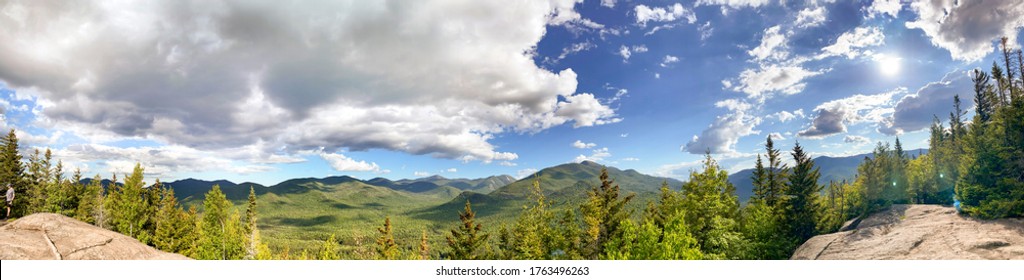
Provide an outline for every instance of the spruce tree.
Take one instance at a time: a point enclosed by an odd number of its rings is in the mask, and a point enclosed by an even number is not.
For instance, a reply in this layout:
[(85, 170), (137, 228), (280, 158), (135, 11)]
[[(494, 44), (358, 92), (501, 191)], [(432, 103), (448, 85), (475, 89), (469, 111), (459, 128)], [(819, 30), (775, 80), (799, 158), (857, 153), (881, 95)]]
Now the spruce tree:
[(820, 175), (812, 160), (803, 150), (799, 143), (795, 144), (792, 154), (795, 164), (792, 174), (790, 174), (785, 198), (783, 202), (783, 210), (785, 214), (786, 227), (791, 238), (796, 240), (798, 244), (814, 236), (816, 232), (818, 217), (818, 211), (816, 203), (821, 187), (817, 182)]
[(395, 260), (398, 254), (398, 246), (395, 241), (391, 224), (390, 217), (385, 217), (382, 227), (376, 229), (380, 235), (377, 239), (377, 246), (376, 250), (379, 257), (384, 260)]
[(767, 138), (765, 148), (768, 161), (768, 167), (766, 171), (762, 187), (763, 199), (769, 207), (773, 208), (777, 205), (780, 198), (785, 191), (785, 182), (789, 169), (787, 165), (781, 162), (782, 158), (779, 150), (774, 148), (774, 144), (770, 134)]
[(220, 189), (219, 185), (215, 185), (206, 195), (203, 205), (204, 209), (199, 226), (199, 235), (196, 251), (197, 257), (201, 259), (219, 259), (223, 260), (243, 258), (245, 254), (244, 249), (244, 239), (237, 211), (233, 211), (231, 203)]
[(193, 245), (194, 247), (195, 223), (194, 218), (179, 205), (172, 189), (167, 189), (160, 201), (158, 210), (154, 219), (156, 226), (153, 242), (156, 248), (164, 251), (182, 254), (183, 255), (190, 255)]
[(106, 202), (111, 218), (110, 222), (114, 230), (137, 239), (148, 244), (148, 237), (144, 230), (144, 226), (149, 220), (147, 205), (143, 195), (143, 175), (144, 169), (137, 163), (131, 175), (125, 178), (125, 183), (121, 185), (116, 184), (116, 181), (111, 183), (112, 190)]
[(607, 169), (602, 167), (599, 178), (601, 186), (593, 187), (588, 193), (588, 200), (582, 205), (581, 210), (586, 228), (585, 232), (586, 236), (584, 251), (584, 257), (588, 259), (599, 259), (607, 241), (620, 235), (619, 227), (622, 221), (631, 216), (631, 211), (625, 208), (626, 204), (636, 196), (632, 193), (620, 198), (620, 187), (608, 178)]
[(974, 99), (975, 105), (975, 112), (981, 122), (986, 123), (990, 121), (995, 108), (992, 100), (988, 95), (991, 89), (990, 78), (988, 74), (977, 69), (972, 72), (971, 78), (974, 85), (974, 89), (975, 95)]
[(255, 192), (253, 186), (250, 186), (250, 190), (248, 198), (248, 202), (246, 210), (246, 214), (244, 222), (244, 233), (246, 237), (246, 259), (255, 259), (259, 250), (259, 246), (256, 207), (257, 205)]
[(720, 168), (708, 152), (705, 156), (703, 170), (691, 172), (688, 182), (683, 185), (680, 197), (680, 203), (682, 211), (685, 215), (685, 223), (692, 235), (696, 238), (705, 258), (714, 259), (726, 259), (739, 258), (741, 254), (738, 249), (745, 245), (736, 220), (738, 212), (738, 206), (734, 187), (728, 180), (728, 173)]
[(26, 215), (30, 197), (26, 199), (29, 188), (26, 184), (25, 175), (25, 167), (22, 162), (22, 157), (19, 151), (19, 140), (13, 128), (7, 134), (0, 139), (0, 170), (0, 185), (6, 192), (6, 185), (10, 184), (16, 192), (13, 208), (11, 212), (11, 216), (17, 216)]
[(767, 175), (767, 171), (763, 164), (762, 158), (759, 153), (756, 158), (754, 170), (751, 177), (754, 195), (751, 199), (752, 200), (764, 201), (768, 196)]
[(472, 211), (471, 204), (468, 199), (463, 212), (459, 213), (460, 226), (451, 230), (451, 234), (445, 238), (449, 249), (449, 258), (457, 260), (474, 260), (481, 259), (483, 256), (480, 251), (481, 247), (487, 244), (488, 234), (483, 233), (483, 225), (475, 221), (476, 213)]

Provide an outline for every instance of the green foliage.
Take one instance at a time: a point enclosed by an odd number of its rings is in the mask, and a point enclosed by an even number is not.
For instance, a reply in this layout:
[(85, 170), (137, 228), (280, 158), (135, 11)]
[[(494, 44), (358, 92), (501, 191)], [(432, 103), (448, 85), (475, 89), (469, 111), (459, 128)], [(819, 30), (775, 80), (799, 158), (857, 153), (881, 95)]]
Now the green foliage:
[(713, 158), (707, 153), (702, 172), (692, 171), (688, 182), (684, 184), (679, 198), (680, 204), (688, 229), (697, 240), (700, 248), (706, 258), (717, 259), (731, 259), (741, 257), (741, 249), (745, 244), (736, 222), (738, 215), (738, 204), (735, 190), (729, 181), (727, 172), (721, 169)]
[(149, 206), (143, 196), (143, 169), (140, 164), (136, 164), (133, 173), (125, 179), (124, 185), (118, 185), (114, 183), (109, 187), (111, 190), (105, 205), (106, 210), (110, 213), (110, 221), (114, 230), (137, 239), (145, 243), (149, 242), (150, 235), (144, 231), (144, 227), (149, 220)]
[(5, 193), (7, 184), (11, 185), (16, 193), (11, 212), (11, 216), (20, 216), (28, 213), (29, 201), (25, 196), (28, 192), (30, 188), (25, 179), (25, 167), (22, 162), (22, 157), (19, 151), (19, 141), (14, 129), (10, 129), (9, 133), (0, 138), (0, 187)]
[(84, 222), (96, 225), (102, 225), (103, 217), (103, 190), (99, 180), (94, 180), (82, 187), (83, 189), (79, 197), (79, 203), (74, 215), (74, 218)]
[(789, 237), (800, 243), (812, 237), (817, 233), (818, 209), (817, 201), (821, 186), (817, 184), (819, 172), (810, 158), (803, 150), (798, 142), (794, 147), (792, 155), (796, 164), (790, 176), (785, 193), (785, 197), (782, 201), (782, 208), (785, 217), (784, 221)]
[(819, 201), (819, 207), (818, 232), (823, 233), (834, 232), (840, 229), (843, 224), (853, 216), (853, 212), (856, 207), (852, 207), (855, 196), (855, 190), (850, 190), (854, 187), (845, 181), (839, 183), (832, 181), (829, 184), (824, 194)]
[(231, 202), (227, 200), (219, 186), (215, 185), (207, 194), (203, 204), (204, 210), (198, 227), (199, 235), (196, 246), (196, 259), (219, 259), (223, 260), (244, 258), (245, 253), (242, 227), (237, 211), (233, 211)]
[(749, 241), (743, 253), (742, 259), (788, 259), (797, 245), (794, 240), (785, 237), (780, 233), (784, 232), (779, 216), (774, 208), (768, 206), (764, 201), (757, 200), (753, 200), (744, 207), (742, 213), (740, 227), (740, 231), (744, 237)]
[(939, 187), (940, 183), (940, 175), (936, 170), (934, 162), (931, 154), (926, 154), (908, 162), (907, 172), (908, 186), (908, 195), (912, 203), (923, 204), (932, 204), (939, 203), (945, 199), (940, 197)]
[(427, 231), (423, 229), (422, 234), (420, 240), (418, 249), (419, 255), (419, 259), (422, 260), (428, 260), (431, 258), (430, 253), (430, 247), (427, 236)]
[(379, 257), (385, 260), (395, 260), (398, 254), (398, 247), (392, 233), (392, 227), (390, 218), (386, 217), (382, 227), (377, 229), (380, 235), (377, 239), (377, 246), (376, 250)]
[(485, 255), (481, 252), (481, 247), (487, 244), (488, 234), (483, 233), (483, 225), (475, 221), (476, 214), (472, 210), (470, 201), (468, 199), (465, 205), (464, 212), (459, 213), (460, 225), (456, 228), (451, 230), (451, 234), (446, 237), (449, 250), (449, 258), (459, 260), (476, 260), (481, 259)]
[(638, 226), (632, 220), (624, 220), (620, 226), (622, 233), (605, 244), (604, 253), (607, 259), (620, 260), (701, 260), (703, 256), (697, 244), (697, 240), (688, 232), (682, 213), (676, 213), (669, 216), (664, 228), (660, 227), (651, 219), (647, 219)]
[(156, 227), (153, 239), (153, 243), (156, 248), (165, 251), (190, 256), (194, 254), (194, 248), (197, 237), (195, 211), (186, 211), (179, 205), (172, 189), (167, 189), (161, 198), (158, 209), (154, 218)]
[(632, 193), (620, 198), (620, 188), (613, 180), (609, 179), (606, 168), (602, 168), (600, 177), (600, 185), (591, 189), (588, 193), (588, 199), (581, 207), (585, 228), (584, 232), (585, 236), (583, 251), (583, 257), (589, 259), (600, 259), (606, 242), (612, 238), (616, 238), (621, 234), (619, 227), (631, 214), (629, 210), (625, 208), (626, 204), (636, 196)]
[[(335, 236), (335, 234), (331, 234), (327, 240), (323, 243), (318, 256), (318, 260), (337, 260), (341, 259), (338, 250), (338, 242)], [(300, 259), (308, 259), (307, 253), (304, 250)]]
[(257, 216), (256, 211), (257, 203), (254, 189), (251, 185), (247, 203), (246, 214), (243, 226), (243, 231), (246, 238), (246, 259), (255, 259), (260, 250), (259, 246), (260, 246), (259, 234), (257, 224)]
[(768, 168), (764, 167), (761, 161), (761, 156), (759, 155), (755, 166), (755, 170), (753, 174), (754, 197), (752, 199), (762, 200), (770, 207), (776, 207), (785, 192), (785, 184), (789, 171), (789, 167), (781, 162), (780, 150), (774, 148), (774, 143), (770, 135), (767, 138), (765, 148), (768, 161)]

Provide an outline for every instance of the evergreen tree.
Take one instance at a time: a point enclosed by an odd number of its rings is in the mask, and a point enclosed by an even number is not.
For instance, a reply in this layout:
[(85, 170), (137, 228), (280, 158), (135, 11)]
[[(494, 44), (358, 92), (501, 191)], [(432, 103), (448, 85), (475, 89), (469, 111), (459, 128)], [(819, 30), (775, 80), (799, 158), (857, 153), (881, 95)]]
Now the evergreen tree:
[(50, 162), (51, 156), (43, 157), (38, 149), (34, 149), (33, 153), (29, 159), (28, 167), (27, 203), (26, 214), (48, 211), (47, 202), (47, 197), (48, 191), (51, 166)]
[(22, 162), (22, 157), (19, 151), (19, 141), (14, 129), (11, 129), (8, 134), (0, 138), (0, 185), (6, 192), (6, 185), (10, 184), (16, 192), (16, 195), (11, 212), (11, 216), (19, 216), (28, 214), (28, 200), (32, 198), (26, 199), (29, 188), (25, 181), (25, 167)]
[(219, 259), (223, 260), (243, 258), (245, 254), (243, 236), (237, 212), (232, 210), (232, 205), (220, 189), (219, 185), (215, 185), (206, 195), (203, 205), (204, 209), (199, 226), (199, 237), (197, 241), (196, 255), (200, 259)]
[(908, 193), (912, 203), (925, 204), (936, 203), (939, 194), (938, 187), (939, 183), (938, 179), (939, 177), (935, 170), (935, 166), (931, 158), (931, 154), (926, 154), (908, 162)]
[(179, 205), (172, 189), (167, 189), (160, 201), (157, 213), (154, 219), (156, 226), (153, 241), (156, 248), (164, 251), (182, 254), (187, 256), (191, 255), (195, 240), (195, 222), (194, 217), (187, 212)]
[(586, 228), (585, 232), (586, 236), (584, 251), (584, 257), (588, 259), (599, 259), (603, 251), (605, 242), (620, 234), (619, 227), (622, 221), (628, 218), (631, 214), (625, 206), (636, 194), (630, 194), (620, 199), (620, 187), (609, 179), (606, 168), (602, 168), (599, 178), (601, 186), (593, 187), (588, 193), (588, 199), (581, 208)]
[(780, 197), (785, 191), (785, 181), (789, 171), (787, 165), (782, 163), (781, 159), (780, 151), (774, 148), (774, 144), (770, 135), (767, 138), (765, 147), (768, 160), (768, 167), (765, 173), (760, 193), (764, 194), (762, 198), (768, 206), (773, 208), (778, 204)]
[(696, 238), (705, 258), (714, 259), (726, 259), (739, 258), (742, 254), (740, 249), (744, 246), (745, 241), (740, 233), (736, 219), (738, 215), (738, 205), (734, 187), (728, 180), (728, 175), (726, 171), (721, 169), (710, 154), (706, 154), (703, 168), (701, 172), (695, 171), (691, 172), (688, 182), (683, 185), (680, 197), (680, 204), (689, 232)]
[(582, 259), (582, 247), (583, 241), (579, 225), (577, 214), (571, 208), (564, 211), (562, 217), (558, 219), (556, 227), (558, 229), (553, 233), (560, 235), (555, 239), (554, 246), (555, 250), (552, 254), (552, 259), (567, 259), (571, 260)]
[(103, 190), (99, 180), (95, 179), (88, 184), (82, 186), (83, 190), (80, 194), (78, 207), (75, 211), (74, 218), (87, 223), (97, 225), (99, 224), (97, 214), (102, 211), (103, 198), (102, 194)]
[(990, 121), (995, 109), (993, 102), (994, 100), (988, 96), (989, 92), (992, 90), (988, 74), (976, 69), (972, 73), (971, 78), (974, 84), (974, 89), (975, 95), (974, 99), (975, 103), (975, 112), (981, 122), (986, 123)]
[(783, 201), (783, 210), (785, 214), (785, 221), (789, 236), (800, 243), (814, 236), (816, 232), (818, 217), (818, 211), (816, 203), (821, 187), (817, 182), (820, 176), (818, 168), (814, 167), (814, 163), (797, 142), (792, 153), (796, 165), (789, 177), (789, 183), (786, 189), (786, 195)]
[(754, 195), (750, 200), (764, 201), (768, 197), (768, 193), (767, 193), (769, 186), (767, 186), (767, 169), (764, 167), (761, 155), (758, 153), (755, 165), (754, 170), (751, 177), (753, 188)]
[(531, 197), (533, 202), (524, 209), (516, 220), (515, 224), (507, 238), (510, 243), (507, 249), (511, 251), (504, 253), (511, 259), (533, 260), (550, 259), (553, 251), (557, 250), (560, 237), (554, 230), (556, 224), (554, 214), (549, 209), (549, 204), (541, 190), (539, 178), (535, 178), (531, 188)]
[[(319, 260), (339, 260), (340, 256), (338, 252), (338, 243), (336, 238), (334, 234), (331, 234), (327, 240), (323, 244), (320, 250), (320, 253), (318, 257)], [(301, 259), (308, 259), (307, 254), (304, 250)]]
[(740, 227), (740, 231), (749, 242), (747, 247), (742, 256), (743, 259), (788, 259), (796, 245), (793, 241), (782, 236), (783, 231), (779, 216), (775, 210), (767, 205), (764, 201), (752, 199), (744, 208), (742, 212)]
[(137, 163), (131, 175), (125, 178), (125, 183), (120, 186), (116, 184), (116, 181), (111, 183), (112, 190), (106, 202), (106, 207), (111, 217), (110, 221), (114, 230), (147, 243), (149, 238), (143, 229), (149, 219), (147, 206), (143, 196), (143, 168)]
[(395, 260), (398, 254), (398, 247), (395, 241), (392, 231), (392, 226), (389, 217), (385, 217), (384, 225), (376, 230), (380, 233), (380, 235), (377, 240), (377, 248), (376, 248), (379, 258), (386, 260)]
[(907, 194), (908, 181), (906, 175), (907, 164), (909, 160), (898, 137), (897, 136), (892, 154), (889, 158), (889, 166), (888, 171), (890, 181), (894, 183), (891, 188), (887, 188), (888, 192), (886, 197), (895, 203), (905, 204), (909, 202)]
[(484, 256), (479, 251), (482, 246), (486, 245), (489, 234), (483, 233), (483, 225), (475, 221), (476, 214), (472, 210), (469, 200), (467, 201), (463, 212), (459, 213), (459, 218), (461, 222), (459, 227), (451, 230), (451, 234), (446, 238), (449, 249), (449, 258), (459, 260), (475, 260), (480, 259)]
[(430, 258), (430, 249), (428, 241), (427, 234), (425, 228), (422, 232), (420, 241), (418, 249), (419, 249), (419, 256), (420, 260), (429, 260)]
[(246, 239), (246, 259), (255, 259), (259, 250), (259, 243), (257, 223), (256, 205), (256, 197), (254, 187), (250, 185), (250, 189), (243, 228)]

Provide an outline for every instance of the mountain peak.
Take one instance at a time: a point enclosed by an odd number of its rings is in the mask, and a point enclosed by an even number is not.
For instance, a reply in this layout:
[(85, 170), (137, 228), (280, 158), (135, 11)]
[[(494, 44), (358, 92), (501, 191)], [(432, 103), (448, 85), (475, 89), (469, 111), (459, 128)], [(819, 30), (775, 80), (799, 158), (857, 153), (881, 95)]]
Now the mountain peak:
[(580, 165), (598, 167), (602, 167), (604, 166), (600, 164), (593, 161), (587, 160), (585, 160), (579, 163)]

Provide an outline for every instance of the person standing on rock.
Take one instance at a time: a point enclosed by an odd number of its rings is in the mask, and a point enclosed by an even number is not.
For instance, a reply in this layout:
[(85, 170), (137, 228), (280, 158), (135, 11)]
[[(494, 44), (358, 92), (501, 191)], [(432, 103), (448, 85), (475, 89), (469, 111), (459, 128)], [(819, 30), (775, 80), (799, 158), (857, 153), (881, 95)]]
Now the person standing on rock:
[(7, 183), (7, 189), (5, 197), (6, 203), (6, 214), (5, 219), (9, 219), (10, 217), (11, 209), (13, 206), (13, 202), (15, 194), (13, 187), (10, 183)]

